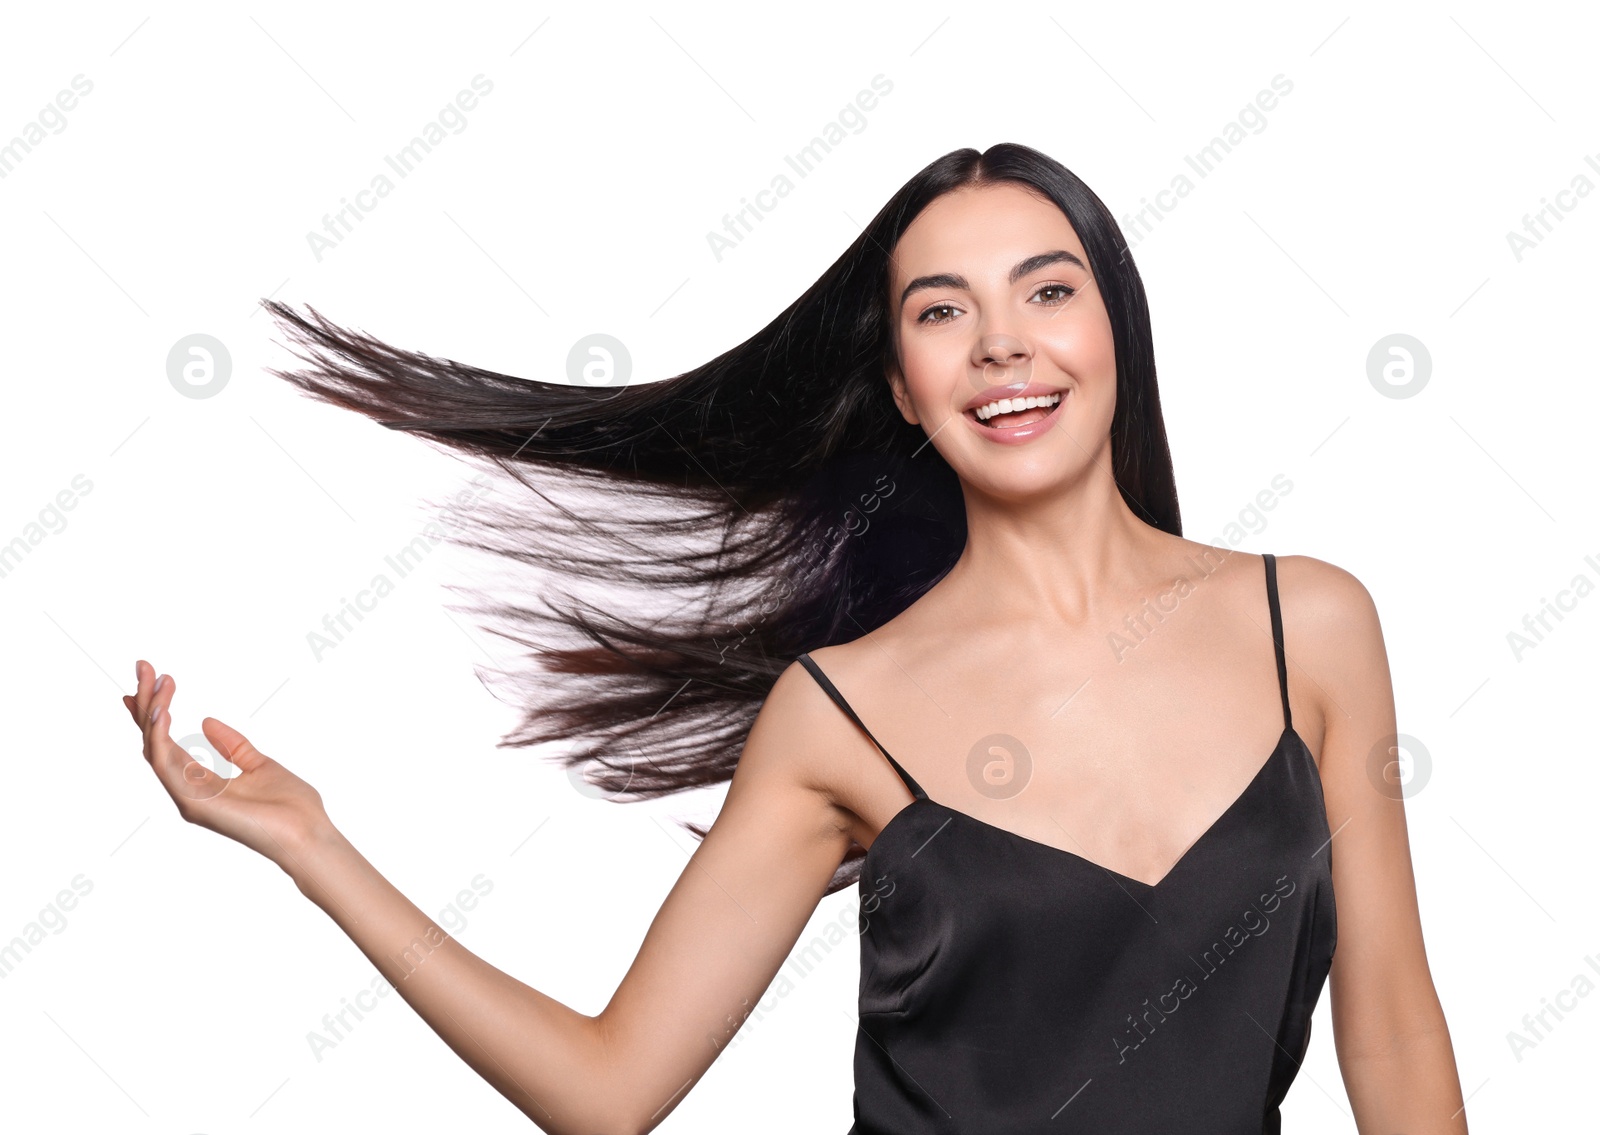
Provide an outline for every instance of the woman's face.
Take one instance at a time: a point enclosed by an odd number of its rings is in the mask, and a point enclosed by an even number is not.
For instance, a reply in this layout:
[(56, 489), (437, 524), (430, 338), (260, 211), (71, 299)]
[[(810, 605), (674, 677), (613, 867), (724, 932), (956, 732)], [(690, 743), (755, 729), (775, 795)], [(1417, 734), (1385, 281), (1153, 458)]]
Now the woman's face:
[[(900, 364), (887, 374), (905, 420), (920, 425), (961, 479), (996, 497), (1021, 500), (1082, 477), (1100, 461), (1109, 477), (1109, 437), (1116, 392), (1116, 362), (1110, 322), (1076, 233), (1059, 207), (1019, 184), (953, 190), (932, 202), (903, 233), (891, 256), (889, 304)], [(1044, 396), (1041, 406), (995, 413), (994, 402), (1013, 397)]]

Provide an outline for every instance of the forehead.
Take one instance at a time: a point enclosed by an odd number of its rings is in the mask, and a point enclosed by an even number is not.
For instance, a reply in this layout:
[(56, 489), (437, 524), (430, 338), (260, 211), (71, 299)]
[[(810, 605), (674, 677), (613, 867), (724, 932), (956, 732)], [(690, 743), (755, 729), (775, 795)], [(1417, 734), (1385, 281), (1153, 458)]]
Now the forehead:
[(1056, 204), (1029, 188), (1012, 182), (980, 187), (964, 187), (942, 195), (927, 206), (899, 238), (890, 267), (891, 286), (895, 291), (912, 277), (935, 272), (954, 272), (975, 275), (1003, 275), (1016, 261), (1045, 249), (1064, 248), (1088, 260), (1071, 224)]

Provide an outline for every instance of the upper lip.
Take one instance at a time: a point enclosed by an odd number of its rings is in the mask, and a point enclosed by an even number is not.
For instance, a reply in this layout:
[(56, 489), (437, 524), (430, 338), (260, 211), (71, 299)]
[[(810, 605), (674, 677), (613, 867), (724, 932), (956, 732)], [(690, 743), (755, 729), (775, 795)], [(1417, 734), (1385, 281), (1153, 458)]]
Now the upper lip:
[(1005, 399), (1014, 399), (1045, 396), (1062, 392), (1065, 388), (1034, 382), (1019, 387), (1017, 384), (993, 386), (988, 387), (981, 391), (966, 404), (963, 411), (971, 411), (989, 403)]

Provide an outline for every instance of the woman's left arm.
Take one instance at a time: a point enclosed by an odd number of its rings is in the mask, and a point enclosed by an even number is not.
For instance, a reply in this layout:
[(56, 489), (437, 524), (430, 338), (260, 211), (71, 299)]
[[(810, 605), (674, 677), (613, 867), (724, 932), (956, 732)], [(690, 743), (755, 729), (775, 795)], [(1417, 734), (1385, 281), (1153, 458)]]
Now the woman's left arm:
[(1319, 761), (1330, 831), (1338, 939), (1329, 977), (1335, 1046), (1358, 1129), (1364, 1135), (1464, 1135), (1468, 1129), (1451, 1039), (1425, 953), (1396, 754), (1396, 712), (1388, 662), (1376, 607), (1365, 587), (1349, 572), (1310, 557), (1296, 556), (1282, 560), (1282, 595), (1291, 690), (1298, 670), (1306, 700), (1322, 705), (1325, 726)]

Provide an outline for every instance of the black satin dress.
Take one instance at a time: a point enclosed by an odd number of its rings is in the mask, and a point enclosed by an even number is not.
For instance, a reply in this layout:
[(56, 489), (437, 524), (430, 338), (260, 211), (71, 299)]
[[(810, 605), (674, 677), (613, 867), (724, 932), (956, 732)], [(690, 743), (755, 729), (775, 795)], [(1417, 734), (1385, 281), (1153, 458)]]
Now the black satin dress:
[[(861, 878), (862, 928), (853, 1135), (1062, 1133), (1066, 1135), (1277, 1135), (1280, 1106), (1307, 1050), (1312, 1016), (1331, 964), (1336, 940), (1330, 834), (1316, 761), (1291, 723), (1274, 556), (1265, 555), (1267, 591), (1284, 717), (1283, 733), (1251, 782), (1158, 883), (1149, 885), (1061, 849), (1023, 837), (933, 801), (879, 744), (915, 798), (888, 822), (867, 853)], [(870, 739), (871, 733), (808, 654), (798, 659)]]

